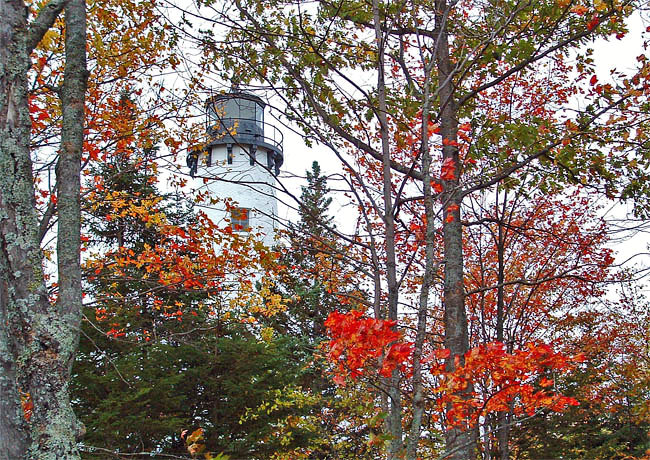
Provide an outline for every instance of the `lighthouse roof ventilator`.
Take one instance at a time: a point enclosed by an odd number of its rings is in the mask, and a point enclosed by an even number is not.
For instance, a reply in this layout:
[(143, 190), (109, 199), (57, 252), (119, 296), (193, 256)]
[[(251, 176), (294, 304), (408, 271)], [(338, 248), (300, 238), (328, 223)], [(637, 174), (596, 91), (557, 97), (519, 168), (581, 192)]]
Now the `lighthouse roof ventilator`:
[[(283, 137), (281, 131), (264, 120), (265, 104), (260, 97), (245, 92), (233, 91), (209, 97), (205, 104), (207, 144), (202, 150), (193, 150), (188, 153), (187, 162), (191, 175), (209, 179), (205, 185), (210, 196), (221, 199), (217, 205), (205, 211), (216, 225), (229, 225), (235, 232), (261, 231), (265, 245), (272, 245), (276, 226), (277, 204), (275, 181), (284, 160), (283, 151)], [(235, 203), (234, 207), (226, 207), (225, 202), (229, 199)]]

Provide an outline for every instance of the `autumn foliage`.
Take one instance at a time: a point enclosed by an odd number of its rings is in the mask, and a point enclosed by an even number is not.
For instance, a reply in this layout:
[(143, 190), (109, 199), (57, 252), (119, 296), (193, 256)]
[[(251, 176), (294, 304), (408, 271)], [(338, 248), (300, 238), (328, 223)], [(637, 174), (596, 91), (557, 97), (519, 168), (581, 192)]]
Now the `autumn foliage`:
[(343, 383), (343, 376), (348, 375), (353, 379), (362, 375), (364, 369), (372, 364), (379, 365), (379, 374), (384, 377), (389, 377), (395, 369), (405, 371), (406, 362), (411, 351), (412, 344), (401, 341), (402, 335), (395, 329), (396, 321), (380, 320), (365, 317), (361, 311), (352, 311), (346, 314), (336, 311), (331, 313), (325, 322), (328, 334), (332, 338), (328, 344), (328, 357), (337, 364), (337, 382)]
[[(512, 411), (518, 416), (523, 414), (534, 415), (536, 411), (544, 409), (560, 412), (579, 403), (575, 398), (563, 396), (553, 391), (555, 374), (569, 371), (578, 363), (584, 361), (584, 356), (568, 357), (553, 350), (551, 346), (540, 343), (529, 343), (523, 349), (508, 353), (503, 343), (491, 342), (471, 349), (463, 357), (453, 356), (455, 370), (449, 372), (445, 361), (451, 357), (448, 349), (431, 350), (422, 362), (427, 363), (429, 374), (439, 382), (428, 390), (435, 399), (438, 412), (446, 414), (446, 422), (451, 425), (476, 425), (480, 418), (491, 412)], [(369, 318), (358, 311), (352, 311), (346, 314), (332, 312), (325, 323), (330, 339), (328, 343), (328, 357), (335, 365), (335, 382), (345, 385), (345, 376), (355, 380), (363, 375), (371, 379), (374, 373), (386, 378), (395, 370), (405, 373), (411, 366), (412, 343), (405, 342), (401, 333), (395, 330), (396, 322)], [(467, 390), (475, 381), (493, 389), (490, 394)]]
[[(439, 404), (443, 404), (448, 408), (446, 412), (447, 421), (452, 424), (465, 423), (473, 427), (478, 422), (479, 418), (491, 412), (512, 411), (518, 416), (525, 414), (532, 416), (539, 410), (545, 409), (558, 412), (565, 410), (567, 406), (578, 405), (578, 401), (574, 398), (563, 396), (554, 392), (554, 376), (558, 373), (567, 372), (578, 362), (583, 361), (581, 357), (570, 358), (553, 350), (549, 345), (532, 343), (523, 349), (508, 354), (503, 343), (493, 342), (471, 349), (463, 358), (464, 363), (460, 364), (460, 358), (456, 356), (457, 363), (455, 371), (448, 373), (443, 371), (444, 363), (433, 367), (442, 377), (440, 386), (433, 391), (440, 394)], [(470, 382), (488, 382), (493, 392), (487, 395), (474, 391), (468, 395), (465, 391)]]
[[(633, 434), (593, 458), (623, 458), (635, 442), (642, 447), (650, 421), (646, 400), (649, 393), (648, 320), (638, 298), (609, 301), (609, 284), (636, 280), (634, 272), (618, 271), (610, 245), (621, 229), (601, 218), (609, 199), (633, 199), (636, 216), (648, 217), (648, 105), (650, 66), (644, 53), (637, 56), (634, 70), (598, 74), (588, 43), (601, 38), (622, 39), (627, 33), (626, 19), (641, 3), (570, 0), (523, 2), (295, 2), (248, 0), (224, 3), (201, 1), (168, 16), (171, 4), (154, 0), (92, 0), (88, 3), (88, 74), (82, 164), (84, 316), (76, 400), (98, 439), (133, 449), (197, 456), (217, 446), (266, 458), (341, 458), (436, 458), (448, 448), (459, 456), (479, 451), (487, 458), (509, 458), (508, 448), (531, 440), (524, 457), (545, 443), (534, 435), (509, 429), (553, 425), (552, 433), (562, 433), (566, 419), (578, 426), (593, 417), (607, 443), (609, 426), (623, 427)], [(336, 187), (355, 216), (342, 226), (324, 214), (329, 191), (316, 167), (306, 180), (320, 195), (288, 201), (304, 221), (298, 232), (288, 230), (289, 248), (267, 248), (253, 233), (216, 225), (198, 206), (236, 208), (233, 201), (185, 188), (191, 180), (176, 156), (205, 142), (204, 124), (191, 121), (201, 112), (206, 95), (228, 86), (271, 89), (277, 99), (268, 101), (291, 126), (303, 130), (306, 141), (328, 148), (342, 164)], [(58, 18), (31, 54), (30, 87), (25, 103), (30, 115), (35, 203), (43, 224), (38, 235), (51, 264), (55, 254), (49, 239), (60, 204), (53, 176), (63, 112), (65, 21)], [(29, 391), (17, 397), (25, 424), (33, 423), (42, 407)], [(180, 62), (182, 39), (189, 39), (199, 63)], [(156, 189), (164, 167), (177, 201)], [(50, 300), (57, 299), (59, 279), (47, 278)], [(186, 426), (188, 437), (172, 432), (181, 424), (205, 423), (205, 428)], [(29, 16), (36, 17), (42, 2), (29, 3)], [(146, 418), (162, 422), (147, 433)], [(562, 438), (568, 446), (577, 436), (571, 432)]]

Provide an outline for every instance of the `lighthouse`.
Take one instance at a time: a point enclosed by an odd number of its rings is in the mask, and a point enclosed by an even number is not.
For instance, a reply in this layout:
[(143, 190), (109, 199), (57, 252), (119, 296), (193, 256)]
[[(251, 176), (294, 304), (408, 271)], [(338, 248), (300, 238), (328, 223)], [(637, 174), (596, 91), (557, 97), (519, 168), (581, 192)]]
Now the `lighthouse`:
[(210, 197), (219, 199), (218, 203), (207, 210), (208, 215), (214, 223), (220, 226), (229, 226), (233, 232), (259, 232), (265, 244), (269, 246), (273, 245), (277, 213), (276, 178), (283, 163), (283, 137), (281, 131), (271, 124), (265, 122), (265, 104), (261, 98), (250, 93), (234, 90), (228, 93), (208, 97), (205, 106), (207, 144), (200, 150), (193, 150), (188, 153), (187, 162), (191, 176), (202, 178)]

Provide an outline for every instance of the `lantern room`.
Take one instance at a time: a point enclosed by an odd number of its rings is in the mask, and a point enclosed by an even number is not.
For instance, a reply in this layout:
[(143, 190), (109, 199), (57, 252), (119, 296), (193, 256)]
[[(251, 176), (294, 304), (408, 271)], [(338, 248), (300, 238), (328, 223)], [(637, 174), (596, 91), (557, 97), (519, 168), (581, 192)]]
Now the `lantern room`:
[[(232, 92), (209, 97), (205, 104), (206, 122), (205, 130), (209, 139), (207, 152), (211, 152), (211, 147), (226, 147), (226, 165), (233, 165), (233, 151), (235, 147), (239, 147), (248, 153), (250, 166), (258, 165), (267, 169), (277, 176), (284, 161), (283, 150), (283, 136), (281, 131), (264, 120), (264, 112), (266, 104), (258, 97), (249, 93), (241, 92)], [(199, 157), (198, 153), (190, 152), (188, 156), (188, 166), (196, 173)], [(214, 163), (211, 153), (204, 160), (208, 167)], [(196, 158), (189, 158), (192, 154)]]

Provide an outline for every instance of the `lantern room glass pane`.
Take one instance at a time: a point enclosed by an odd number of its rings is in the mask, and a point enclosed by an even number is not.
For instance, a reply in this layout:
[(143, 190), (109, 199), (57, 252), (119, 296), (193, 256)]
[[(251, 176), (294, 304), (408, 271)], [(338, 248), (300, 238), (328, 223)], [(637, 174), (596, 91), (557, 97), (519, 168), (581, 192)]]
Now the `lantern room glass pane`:
[(240, 113), (238, 101), (237, 99), (227, 99), (224, 109), (224, 118), (237, 118), (235, 119), (241, 118)]
[(208, 122), (212, 126), (223, 120), (223, 125), (227, 127), (233, 126), (233, 122), (237, 120), (241, 122), (240, 126), (248, 132), (259, 134), (264, 134), (264, 105), (253, 100), (242, 97), (233, 97), (218, 100), (208, 106), (207, 110)]
[(256, 105), (256, 114), (255, 119), (260, 127), (263, 124), (264, 120), (264, 107), (258, 104), (254, 104)]
[(238, 99), (236, 100), (239, 104), (239, 118), (247, 120), (255, 120), (256, 116), (256, 105), (254, 101), (246, 99)]

